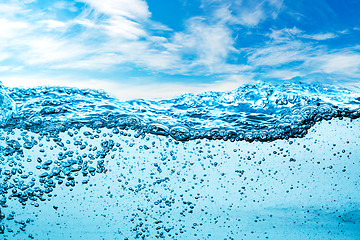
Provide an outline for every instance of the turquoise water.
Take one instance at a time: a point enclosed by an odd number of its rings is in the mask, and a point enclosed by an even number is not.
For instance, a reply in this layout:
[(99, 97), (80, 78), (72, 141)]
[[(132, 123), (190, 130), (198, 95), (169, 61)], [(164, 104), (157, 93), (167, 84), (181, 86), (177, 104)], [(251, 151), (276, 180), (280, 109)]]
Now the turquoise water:
[(258, 83), (244, 86), (230, 92), (209, 92), (197, 95), (189, 94), (166, 100), (135, 100), (122, 102), (103, 92), (70, 88), (48, 87), (26, 89), (16, 88), (1, 88), (0, 160), (0, 204), (1, 208), (0, 233), (4, 239), (266, 239), (360, 239), (360, 150), (359, 146), (360, 130), (360, 92), (333, 86), (298, 84), (276, 85)]

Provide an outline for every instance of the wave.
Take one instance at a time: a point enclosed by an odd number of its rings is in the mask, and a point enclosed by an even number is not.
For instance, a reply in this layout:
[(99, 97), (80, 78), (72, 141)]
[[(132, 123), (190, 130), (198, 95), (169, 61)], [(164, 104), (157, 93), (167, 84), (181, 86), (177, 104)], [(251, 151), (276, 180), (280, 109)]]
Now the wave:
[(354, 119), (360, 117), (360, 93), (356, 91), (333, 86), (300, 83), (294, 84), (272, 85), (260, 82), (255, 84), (244, 85), (232, 91), (224, 92), (208, 92), (200, 94), (186, 94), (172, 99), (162, 100), (142, 100), (120, 101), (104, 92), (95, 90), (60, 87), (16, 88), (0, 88), (1, 112), (0, 127), (9, 131), (17, 128), (47, 135), (56, 135), (71, 128), (80, 128), (84, 126), (95, 129), (100, 128), (112, 128), (115, 133), (121, 130), (132, 129), (141, 134), (149, 133), (159, 135), (170, 136), (179, 141), (202, 139), (240, 141), (270, 141), (278, 139), (287, 139), (305, 136), (308, 130), (317, 122), (334, 118), (350, 118)]

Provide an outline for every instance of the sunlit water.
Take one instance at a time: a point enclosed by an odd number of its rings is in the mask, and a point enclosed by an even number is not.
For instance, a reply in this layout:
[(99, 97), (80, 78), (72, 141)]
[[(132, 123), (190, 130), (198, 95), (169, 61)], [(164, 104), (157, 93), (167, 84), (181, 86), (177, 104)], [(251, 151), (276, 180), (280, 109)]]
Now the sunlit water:
[(360, 123), (360, 93), (336, 87), (299, 84), (276, 86), (259, 83), (242, 87), (231, 92), (211, 92), (198, 95), (187, 94), (174, 99), (154, 101), (138, 100), (121, 102), (102, 92), (65, 88), (1, 89), (0, 172), (0, 237), (4, 239), (254, 239), (360, 239)]

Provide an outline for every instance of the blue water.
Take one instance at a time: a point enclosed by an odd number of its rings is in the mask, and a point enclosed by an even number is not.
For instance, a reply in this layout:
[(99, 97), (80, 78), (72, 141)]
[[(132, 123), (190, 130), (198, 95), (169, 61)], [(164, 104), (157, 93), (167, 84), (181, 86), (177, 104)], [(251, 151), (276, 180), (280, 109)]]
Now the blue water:
[(0, 236), (7, 239), (272, 239), (360, 239), (360, 150), (359, 146), (360, 130), (360, 91), (327, 85), (290, 84), (274, 85), (259, 83), (242, 86), (231, 92), (209, 92), (197, 95), (186, 94), (173, 99), (120, 101), (101, 91), (58, 87), (24, 88), (0, 88), (1, 119), (0, 130)]

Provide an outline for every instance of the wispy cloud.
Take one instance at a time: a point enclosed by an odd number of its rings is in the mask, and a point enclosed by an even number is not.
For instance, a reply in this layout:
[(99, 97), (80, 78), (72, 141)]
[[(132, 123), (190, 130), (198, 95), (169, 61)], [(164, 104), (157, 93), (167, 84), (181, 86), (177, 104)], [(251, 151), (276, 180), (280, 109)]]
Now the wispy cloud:
[(275, 19), (283, 7), (283, 0), (261, 0), (263, 1), (251, 0), (236, 1), (218, 0), (214, 1), (212, 0), (203, 0), (202, 2), (204, 7), (216, 5), (218, 9), (227, 9), (231, 14), (231, 18), (228, 18), (232, 24), (238, 24), (247, 27), (256, 27), (260, 23), (265, 20), (269, 18)]
[(346, 53), (341, 53), (327, 54), (317, 58), (315, 59), (319, 61), (321, 70), (326, 73), (334, 73), (346, 75), (356, 75), (360, 77), (360, 53), (358, 52), (350, 52)]
[(177, 52), (181, 54), (184, 61), (188, 62), (187, 67), (198, 67), (205, 66), (209, 71), (209, 73), (218, 73), (225, 64), (228, 55), (232, 52), (238, 51), (233, 47), (234, 41), (231, 30), (222, 22), (211, 24), (207, 23), (204, 18), (193, 18), (188, 21), (186, 32), (176, 33), (173, 38), (173, 43), (177, 48)]
[(77, 12), (78, 10), (78, 9), (75, 5), (76, 2), (60, 1), (56, 2), (53, 5), (54, 8), (67, 10), (73, 12)]
[(26, 11), (21, 7), (21, 4), (8, 3), (4, 2), (6, 3), (0, 3), (0, 10), (1, 16), (6, 17), (14, 17), (16, 14), (23, 13)]
[(24, 35), (24, 30), (25, 32), (27, 31), (29, 27), (29, 23), (24, 21), (13, 21), (6, 19), (3, 18), (2, 20), (0, 17), (0, 24), (1, 40), (7, 40), (11, 39)]
[(258, 25), (265, 17), (265, 15), (262, 9), (260, 8), (256, 8), (252, 10), (244, 10), (239, 14), (238, 19), (239, 24), (240, 24), (251, 27)]
[(274, 41), (279, 42), (290, 41), (296, 39), (303, 31), (295, 27), (291, 28), (284, 28), (279, 30), (271, 29), (271, 33), (268, 33), (267, 36), (271, 38)]
[(39, 38), (28, 38), (26, 43), (21, 43), (29, 49), (20, 54), (20, 56), (25, 63), (29, 65), (54, 64), (63, 62), (68, 61), (72, 61), (81, 57), (89, 53), (89, 49), (85, 46), (77, 43), (71, 42), (68, 40), (63, 40), (50, 37), (43, 37)]
[(68, 26), (69, 24), (67, 22), (59, 21), (52, 19), (48, 19), (50, 20), (40, 20), (36, 22), (40, 25), (43, 25), (45, 29), (49, 29), (47, 30), (52, 31), (58, 29), (60, 29), (59, 30), (64, 28)]
[(89, 4), (94, 10), (109, 16), (121, 16), (127, 18), (136, 20), (141, 19), (148, 19), (151, 14), (149, 11), (146, 1), (140, 0), (104, 0), (100, 1), (96, 0), (79, 0), (82, 2)]
[[(336, 76), (340, 79), (344, 80), (349, 79), (356, 79), (360, 77), (360, 53), (357, 46), (347, 47), (334, 50), (329, 50), (326, 45), (320, 45), (317, 41), (326, 40), (332, 38), (338, 37), (338, 35), (331, 33), (324, 34), (322, 33), (310, 35), (295, 27), (291, 28), (286, 28), (277, 30), (273, 30), (268, 35), (269, 39), (261, 48), (250, 48), (249, 51), (248, 61), (251, 66), (256, 66), (259, 72), (263, 72), (263, 76), (267, 78), (272, 78), (288, 80), (299, 77), (306, 79), (316, 73), (318, 78), (313, 80), (322, 80)], [(315, 41), (303, 41), (304, 37)], [(317, 79), (320, 77), (318, 74), (322, 74), (323, 79)]]
[(268, 42), (267, 46), (260, 48), (255, 48), (250, 50), (250, 54), (248, 58), (248, 62), (253, 66), (276, 66), (285, 64), (297, 61), (304, 61), (309, 58), (309, 55), (314, 49), (310, 46), (300, 41), (296, 40), (297, 41), (291, 40), (293, 41), (288, 41), (279, 43), (278, 41), (272, 42)]
[(307, 38), (322, 41), (320, 40), (325, 40), (335, 38), (338, 36), (333, 33), (320, 33), (318, 34), (312, 34), (314, 35), (304, 34), (302, 36), (303, 38)]

